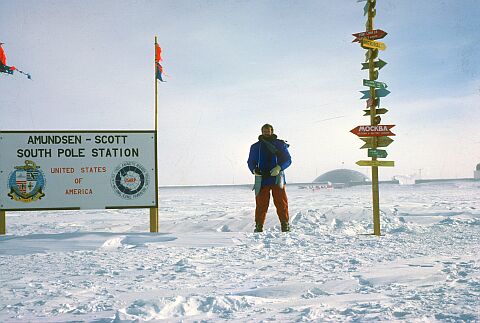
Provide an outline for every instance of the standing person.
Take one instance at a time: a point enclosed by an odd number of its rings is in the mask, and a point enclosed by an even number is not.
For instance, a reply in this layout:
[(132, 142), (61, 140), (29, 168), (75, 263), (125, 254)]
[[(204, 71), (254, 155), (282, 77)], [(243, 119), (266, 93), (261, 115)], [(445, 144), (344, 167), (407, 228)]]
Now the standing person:
[(270, 199), (270, 191), (272, 191), (274, 202), (281, 225), (282, 232), (286, 232), (290, 231), (289, 221), (288, 202), (285, 186), (285, 179), (284, 170), (290, 166), (291, 162), (291, 157), (288, 151), (288, 144), (281, 140), (275, 135), (273, 127), (269, 124), (264, 124), (261, 129), (262, 133), (258, 138), (260, 140), (251, 146), (248, 161), (248, 166), (250, 170), (255, 176), (255, 188), (256, 199), (255, 222), (256, 223), (254, 232), (262, 232)]

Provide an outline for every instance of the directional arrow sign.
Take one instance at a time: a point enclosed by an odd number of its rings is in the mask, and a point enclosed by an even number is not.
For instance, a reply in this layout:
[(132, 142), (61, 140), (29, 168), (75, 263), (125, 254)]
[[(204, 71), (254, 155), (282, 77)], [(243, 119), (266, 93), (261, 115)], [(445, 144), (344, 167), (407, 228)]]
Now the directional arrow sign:
[(369, 160), (361, 160), (355, 163), (360, 166), (381, 166), (390, 167), (394, 167), (394, 161), (387, 161)]
[(364, 38), (366, 38), (372, 40), (385, 38), (384, 37), (388, 34), (384, 31), (379, 29), (377, 30), (373, 30), (359, 33), (351, 34), (355, 37), (357, 37), (351, 42), (359, 42)]
[(369, 99), (371, 98), (370, 91), (371, 90), (365, 90), (363, 91), (359, 91), (364, 95), (359, 99)]
[(389, 90), (383, 89), (379, 89), (375, 91), (376, 97), (385, 97), (391, 93)]
[[(382, 109), (375, 109), (375, 113), (376, 115), (383, 114), (384, 114), (388, 112), (388, 110), (384, 108), (380, 108)], [(368, 116), (371, 115), (371, 110), (367, 109), (369, 110), (362, 110), (365, 112), (364, 116)]]
[[(375, 97), (384, 97), (391, 93), (389, 90), (385, 89), (378, 89), (376, 90), (375, 91)], [(370, 90), (365, 90), (363, 91), (358, 91), (361, 92), (363, 95), (364, 96), (360, 98), (362, 99), (367, 99), (371, 98), (370, 94)]]
[(364, 15), (366, 15), (369, 9), (369, 3), (368, 0), (364, 7)]
[(373, 40), (368, 40), (370, 39), (363, 38), (361, 41), (362, 48), (363, 47), (375, 49), (384, 50), (386, 49), (386, 44), (382, 42), (378, 42)]
[(377, 81), (364, 79), (363, 81), (363, 85), (366, 86), (372, 87), (380, 89), (384, 89), (388, 87), (386, 83), (380, 82)]
[[(386, 147), (394, 141), (389, 137), (384, 137), (377, 137), (377, 147)], [(359, 149), (369, 148), (373, 148), (373, 137), (369, 137), (365, 138), (359, 138), (365, 142), (365, 144)]]
[(396, 134), (394, 134), (389, 130), (395, 126), (396, 125), (360, 125), (362, 126), (358, 126), (350, 131), (351, 132), (356, 135), (360, 137), (374, 137), (389, 136), (393, 136)]
[[(383, 68), (383, 67), (388, 64), (384, 61), (380, 59), (379, 60), (374, 62), (374, 68), (378, 68), (379, 70)], [(362, 65), (362, 70), (369, 69), (369, 63), (361, 63)]]
[(378, 149), (368, 149), (368, 157), (386, 158), (388, 156), (387, 151)]

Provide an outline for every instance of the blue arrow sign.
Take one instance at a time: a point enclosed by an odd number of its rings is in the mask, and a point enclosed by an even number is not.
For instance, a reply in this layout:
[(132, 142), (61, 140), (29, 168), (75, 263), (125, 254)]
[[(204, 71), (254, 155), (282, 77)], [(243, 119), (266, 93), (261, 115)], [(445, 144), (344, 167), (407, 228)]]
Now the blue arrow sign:
[(364, 16), (368, 13), (369, 7), (369, 3), (368, 0), (364, 7)]
[(363, 91), (359, 91), (364, 95), (359, 99), (369, 99), (371, 97), (370, 94), (370, 90), (365, 90)]
[(375, 92), (376, 96), (379, 97), (385, 97), (391, 93), (389, 90), (385, 89), (377, 89)]
[[(385, 89), (378, 89), (376, 90), (375, 91), (375, 97), (384, 97), (391, 93), (389, 90)], [(359, 91), (364, 95), (360, 98), (363, 99), (367, 99), (371, 98), (370, 94), (370, 90), (365, 90), (363, 91)]]

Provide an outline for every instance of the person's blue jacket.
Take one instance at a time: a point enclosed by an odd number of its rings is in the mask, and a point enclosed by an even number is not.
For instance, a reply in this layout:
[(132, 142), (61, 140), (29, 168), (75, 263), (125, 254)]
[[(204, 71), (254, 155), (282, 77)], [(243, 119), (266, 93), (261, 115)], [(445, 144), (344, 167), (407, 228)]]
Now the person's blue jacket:
[[(271, 184), (275, 184), (275, 177), (270, 176), (270, 171), (278, 164), (281, 168), (281, 173), (285, 182), (284, 170), (290, 166), (291, 162), (291, 157), (288, 151), (288, 145), (282, 140), (276, 138), (278, 137), (274, 134), (268, 138), (261, 135), (259, 137), (259, 141), (253, 144), (250, 149), (249, 157), (247, 162), (250, 170), (253, 174), (256, 167), (258, 167), (262, 176), (262, 186)], [(265, 140), (274, 145), (278, 152), (275, 154), (268, 149), (266, 144), (261, 140)]]

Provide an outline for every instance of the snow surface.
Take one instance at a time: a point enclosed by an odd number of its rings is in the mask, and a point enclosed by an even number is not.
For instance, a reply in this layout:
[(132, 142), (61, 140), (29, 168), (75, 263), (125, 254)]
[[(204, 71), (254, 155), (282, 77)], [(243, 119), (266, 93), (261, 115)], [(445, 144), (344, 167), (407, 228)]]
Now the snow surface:
[(0, 238), (0, 322), (74, 322), (207, 321), (363, 321), (368, 320), (399, 321), (480, 321), (480, 295), (480, 182), (456, 182), (406, 186), (382, 185), (380, 190), (382, 237), (372, 236), (371, 188), (366, 186), (343, 189), (310, 191), (293, 185), (287, 186), (293, 232), (281, 234), (272, 201), (267, 217), (266, 232), (253, 234), (254, 201), (252, 190), (243, 187), (160, 188), (160, 234), (150, 234), (148, 210), (7, 212), (7, 235)]

